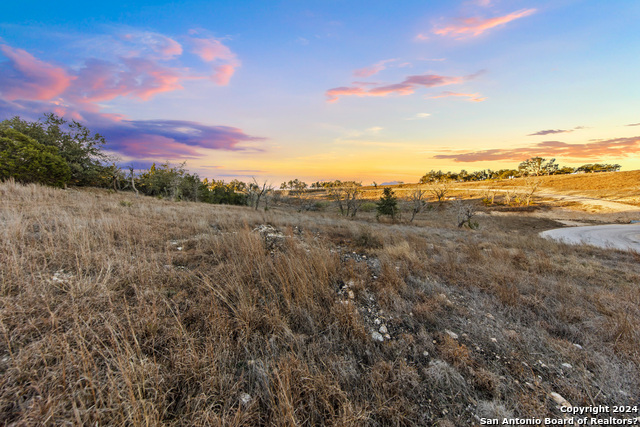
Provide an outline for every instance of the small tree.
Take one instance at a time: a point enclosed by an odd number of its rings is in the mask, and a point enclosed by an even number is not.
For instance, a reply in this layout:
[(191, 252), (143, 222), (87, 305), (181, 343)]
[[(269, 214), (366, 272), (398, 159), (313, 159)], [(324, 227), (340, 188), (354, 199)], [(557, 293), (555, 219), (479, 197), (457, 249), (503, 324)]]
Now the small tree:
[(411, 223), (417, 214), (421, 212), (426, 205), (426, 201), (424, 199), (426, 195), (426, 190), (421, 189), (417, 188), (409, 195), (409, 200), (412, 205), (412, 210)]
[(379, 218), (380, 215), (386, 215), (391, 216), (394, 220), (398, 209), (397, 206), (397, 199), (392, 189), (388, 187), (383, 189), (383, 194), (379, 202), (376, 203), (377, 207), (377, 217)]
[(480, 225), (476, 222), (472, 222), (471, 220), (477, 213), (476, 207), (470, 203), (464, 203), (461, 201), (456, 201), (454, 208), (456, 209), (457, 223), (458, 227), (461, 228), (465, 225), (472, 229), (477, 229)]
[(429, 189), (432, 194), (436, 197), (439, 203), (443, 202), (447, 194), (449, 194), (452, 182), (446, 178), (441, 180), (433, 181), (430, 185)]

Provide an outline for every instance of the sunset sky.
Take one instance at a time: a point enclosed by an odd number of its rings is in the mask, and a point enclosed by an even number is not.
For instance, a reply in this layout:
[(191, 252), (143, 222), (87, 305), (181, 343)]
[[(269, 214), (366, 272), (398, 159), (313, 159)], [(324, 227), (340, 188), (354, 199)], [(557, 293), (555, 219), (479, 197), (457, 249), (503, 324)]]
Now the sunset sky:
[(107, 149), (120, 156), (121, 164), (147, 165), (152, 161), (187, 162), (187, 168), (205, 178), (270, 180), (275, 184), (294, 178), (305, 180), (356, 179), (366, 183), (392, 181), (416, 182), (426, 171), (516, 167), (519, 162), (531, 156), (555, 157), (562, 166), (597, 162), (620, 163), (624, 170), (640, 169), (640, 0), (564, 0), (374, 1), (126, 1), (115, 0), (107, 2), (12, 2), (4, 4), (0, 20), (0, 120), (17, 115), (33, 120), (50, 111), (78, 121), (108, 137)]

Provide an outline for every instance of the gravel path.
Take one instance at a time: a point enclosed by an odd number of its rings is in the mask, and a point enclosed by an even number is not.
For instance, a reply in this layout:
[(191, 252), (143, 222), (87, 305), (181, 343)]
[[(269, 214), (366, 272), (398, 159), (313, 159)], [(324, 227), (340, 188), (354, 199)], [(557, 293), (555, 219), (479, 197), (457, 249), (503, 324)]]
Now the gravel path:
[(554, 229), (541, 232), (540, 236), (557, 240), (570, 244), (586, 244), (606, 248), (612, 248), (624, 250), (632, 250), (640, 253), (640, 224), (617, 224), (613, 225), (585, 226)]

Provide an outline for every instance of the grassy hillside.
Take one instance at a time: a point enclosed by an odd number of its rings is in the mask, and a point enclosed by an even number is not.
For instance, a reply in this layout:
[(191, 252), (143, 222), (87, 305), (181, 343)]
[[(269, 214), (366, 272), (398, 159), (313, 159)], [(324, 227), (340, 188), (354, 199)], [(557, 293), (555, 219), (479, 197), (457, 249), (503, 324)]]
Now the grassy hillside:
[(513, 216), (481, 216), (479, 230), (458, 229), (446, 204), (426, 214), (415, 226), (344, 220), (328, 214), (179, 203), (107, 192), (62, 190), (2, 182), (0, 194), (0, 425), (287, 425), (310, 424), (347, 425), (473, 425), (483, 416), (561, 417), (552, 393), (558, 393), (575, 406), (640, 404), (640, 257), (631, 253), (559, 244), (536, 237), (539, 230), (553, 227), (553, 221)]

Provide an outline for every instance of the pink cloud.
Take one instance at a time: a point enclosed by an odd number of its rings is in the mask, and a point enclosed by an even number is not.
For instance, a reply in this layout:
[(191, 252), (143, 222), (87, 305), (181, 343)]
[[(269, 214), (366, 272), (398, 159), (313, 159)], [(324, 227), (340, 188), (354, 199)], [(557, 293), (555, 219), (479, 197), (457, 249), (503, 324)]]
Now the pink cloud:
[(531, 15), (536, 12), (536, 9), (525, 9), (502, 16), (486, 19), (475, 17), (462, 19), (457, 23), (453, 23), (444, 27), (433, 29), (432, 33), (442, 36), (449, 36), (457, 38), (471, 37), (475, 37), (480, 35), (486, 31), (491, 29), (508, 23), (517, 19)]
[(217, 39), (213, 38), (190, 38), (193, 48), (193, 52), (206, 62), (214, 62), (223, 63), (214, 67), (210, 79), (218, 85), (227, 85), (235, 72), (235, 70), (240, 64), (235, 54), (230, 49)]
[(0, 91), (4, 99), (11, 100), (23, 99), (28, 100), (44, 100), (51, 99), (63, 93), (70, 85), (74, 78), (63, 69), (39, 60), (27, 52), (21, 49), (15, 49), (7, 45), (0, 45), (0, 51), (9, 59), (8, 63), (0, 64)]
[(190, 38), (191, 42), (193, 45), (193, 52), (206, 62), (210, 62), (219, 59), (230, 61), (235, 61), (236, 57), (227, 46), (223, 44), (218, 40), (214, 38)]
[(486, 100), (486, 97), (482, 97), (477, 93), (472, 94), (446, 91), (438, 95), (432, 96), (429, 98), (435, 99), (439, 98), (452, 97), (467, 97), (470, 102), (482, 102)]
[(397, 61), (397, 59), (390, 59), (386, 60), (380, 61), (379, 62), (371, 66), (358, 69), (354, 70), (353, 75), (356, 77), (366, 78), (376, 74), (383, 70), (387, 68), (386, 64), (391, 63)]
[(138, 137), (134, 138), (127, 138), (119, 141), (119, 152), (135, 158), (175, 159), (190, 159), (201, 157), (196, 149), (173, 139), (158, 135), (144, 135), (143, 138)]
[(214, 68), (214, 73), (210, 78), (217, 84), (223, 86), (228, 85), (231, 78), (235, 72), (235, 67), (230, 64), (224, 64)]
[(399, 83), (386, 85), (376, 85), (368, 89), (365, 87), (372, 85), (354, 82), (354, 86), (333, 88), (326, 92), (327, 102), (336, 102), (342, 96), (358, 96), (362, 97), (369, 96), (379, 96), (396, 95), (403, 96), (413, 94), (418, 87), (435, 87), (461, 83), (474, 78), (482, 73), (482, 71), (471, 75), (462, 77), (456, 76), (444, 76), (432, 74), (408, 76), (405, 80)]
[(119, 64), (93, 59), (87, 60), (83, 68), (78, 71), (78, 77), (76, 83), (69, 93), (70, 97), (78, 102), (91, 103), (109, 101), (119, 96), (126, 97), (135, 97), (142, 100), (148, 100), (156, 94), (182, 89), (180, 82), (184, 77), (181, 70), (161, 65), (155, 61), (141, 58), (121, 58), (121, 63)]
[(494, 149), (469, 152), (455, 152), (451, 154), (435, 155), (434, 159), (451, 159), (457, 162), (467, 162), (509, 160), (519, 161), (536, 156), (569, 158), (591, 160), (602, 160), (608, 158), (621, 158), (640, 154), (640, 136), (636, 137), (621, 138), (578, 144), (570, 144), (559, 141), (546, 141), (524, 147), (508, 149)]

